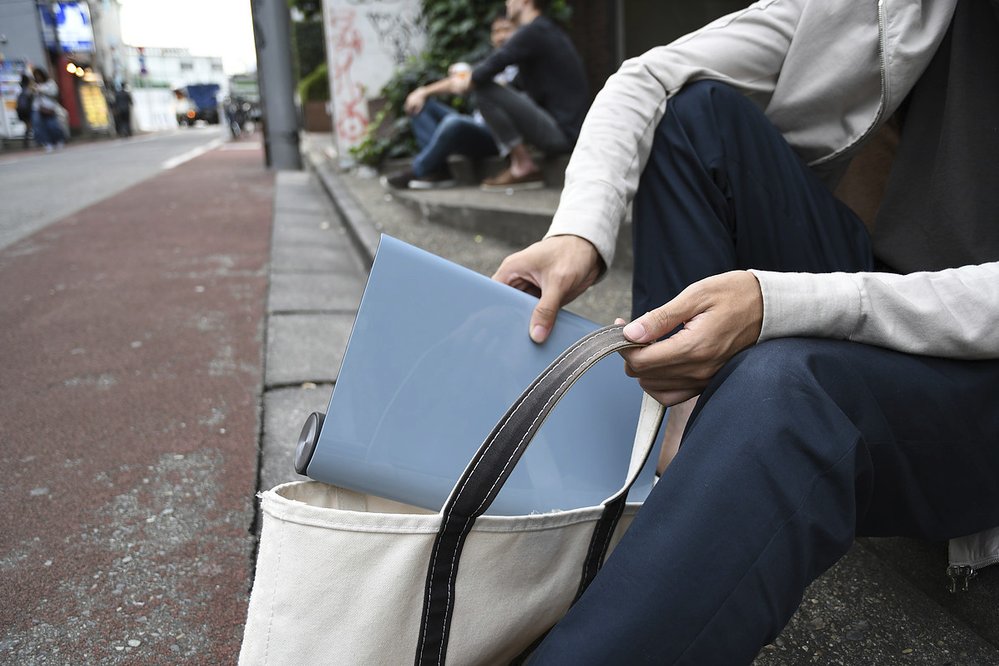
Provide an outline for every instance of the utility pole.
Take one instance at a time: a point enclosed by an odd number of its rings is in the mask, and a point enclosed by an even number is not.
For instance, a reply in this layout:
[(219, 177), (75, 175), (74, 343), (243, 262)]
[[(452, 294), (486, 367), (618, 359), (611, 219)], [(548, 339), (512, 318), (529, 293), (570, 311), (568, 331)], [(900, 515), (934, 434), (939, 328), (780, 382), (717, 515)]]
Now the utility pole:
[(251, 0), (253, 23), (257, 60), (257, 70), (263, 108), (265, 156), (267, 166), (280, 170), (301, 170), (302, 162), (299, 148), (298, 119), (294, 104), (294, 79), (291, 55), (290, 30), (290, 13), (286, 0)]

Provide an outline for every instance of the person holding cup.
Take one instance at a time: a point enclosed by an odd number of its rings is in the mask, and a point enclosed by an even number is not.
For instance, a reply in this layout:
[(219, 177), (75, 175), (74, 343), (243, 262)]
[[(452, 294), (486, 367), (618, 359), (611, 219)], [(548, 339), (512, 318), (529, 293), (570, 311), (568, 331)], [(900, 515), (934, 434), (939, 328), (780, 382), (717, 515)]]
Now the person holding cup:
[[(497, 143), (481, 115), (477, 111), (470, 115), (462, 114), (452, 107), (435, 99), (436, 95), (455, 94), (456, 90), (467, 89), (473, 68), (470, 64), (461, 62), (450, 65), (447, 77), (415, 89), (407, 96), (403, 108), (411, 118), (411, 127), (420, 150), (409, 167), (384, 176), (382, 180), (383, 184), (394, 189), (429, 189), (454, 185), (447, 167), (447, 157), (453, 154), (466, 156), (475, 159), (499, 154)], [(514, 32), (515, 26), (504, 11), (496, 15), (491, 22), (490, 41), (494, 48), (502, 47)], [(512, 84), (517, 75), (517, 67), (506, 67), (494, 76), (497, 85), (507, 86)]]
[[(590, 95), (582, 59), (567, 34), (552, 20), (544, 14), (548, 0), (506, 0), (507, 16), (519, 26), (513, 37), (474, 69), (468, 80), (455, 79), (453, 92), (460, 95), (474, 89), (476, 103), (496, 139), (501, 154), (509, 157), (509, 168), (497, 176), (483, 181), (482, 189), (499, 191), (543, 187), (542, 171), (532, 158), (528, 145), (548, 155), (565, 154), (573, 149), (590, 102)], [(523, 92), (498, 85), (493, 80), (496, 75), (511, 64), (519, 68)]]

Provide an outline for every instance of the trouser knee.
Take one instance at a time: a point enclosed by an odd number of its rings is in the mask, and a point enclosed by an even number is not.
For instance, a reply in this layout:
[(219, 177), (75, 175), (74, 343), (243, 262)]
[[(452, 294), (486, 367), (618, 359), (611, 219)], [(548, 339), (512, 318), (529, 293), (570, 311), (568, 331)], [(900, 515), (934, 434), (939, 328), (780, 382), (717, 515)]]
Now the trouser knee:
[(776, 456), (785, 461), (790, 454), (799, 457), (802, 463), (823, 466), (832, 465), (850, 451), (862, 444), (863, 437), (855, 422), (864, 411), (864, 379), (853, 371), (840, 352), (845, 342), (837, 341), (792, 338), (774, 340), (751, 347), (735, 357), (718, 373), (702, 394), (693, 418), (694, 422), (703, 415), (733, 421), (752, 435), (744, 438), (744, 444), (762, 458)]

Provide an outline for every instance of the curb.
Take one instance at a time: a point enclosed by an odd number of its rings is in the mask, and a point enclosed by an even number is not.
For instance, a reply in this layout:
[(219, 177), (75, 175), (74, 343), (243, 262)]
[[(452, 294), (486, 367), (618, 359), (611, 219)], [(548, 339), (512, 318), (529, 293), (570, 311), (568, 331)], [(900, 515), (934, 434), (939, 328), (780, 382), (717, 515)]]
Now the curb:
[(306, 155), (306, 163), (308, 168), (317, 175), (319, 181), (339, 215), (341, 216), (353, 244), (359, 252), (366, 268), (370, 270), (380, 239), (380, 234), (362, 207), (327, 162), (308, 151)]

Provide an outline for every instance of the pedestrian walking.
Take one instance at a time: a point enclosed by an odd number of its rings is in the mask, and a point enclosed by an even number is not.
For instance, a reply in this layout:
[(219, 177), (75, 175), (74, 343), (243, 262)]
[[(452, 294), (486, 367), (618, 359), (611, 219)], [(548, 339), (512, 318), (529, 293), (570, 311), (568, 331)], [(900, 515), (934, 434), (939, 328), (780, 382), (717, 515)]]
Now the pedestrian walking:
[(32, 114), (35, 95), (32, 78), (26, 73), (22, 73), (20, 81), (20, 91), (16, 100), (16, 113), (18, 118), (25, 126), (25, 130), (23, 138), (25, 148), (29, 146), (32, 136)]
[(132, 136), (131, 120), (131, 111), (133, 104), (133, 99), (129, 91), (127, 83), (122, 83), (117, 88), (114, 98), (114, 115), (117, 135), (120, 137), (128, 137)]
[(35, 97), (33, 103), (32, 125), (36, 142), (44, 148), (46, 152), (50, 152), (54, 149), (60, 149), (64, 146), (66, 138), (59, 120), (59, 114), (62, 108), (59, 102), (59, 92), (58, 85), (49, 76), (46, 70), (42, 68), (34, 68), (33, 73), (35, 84)]

